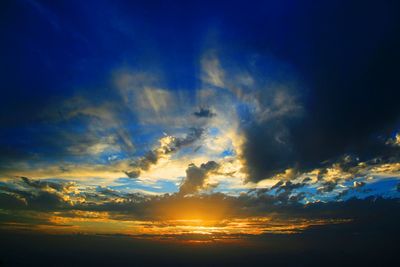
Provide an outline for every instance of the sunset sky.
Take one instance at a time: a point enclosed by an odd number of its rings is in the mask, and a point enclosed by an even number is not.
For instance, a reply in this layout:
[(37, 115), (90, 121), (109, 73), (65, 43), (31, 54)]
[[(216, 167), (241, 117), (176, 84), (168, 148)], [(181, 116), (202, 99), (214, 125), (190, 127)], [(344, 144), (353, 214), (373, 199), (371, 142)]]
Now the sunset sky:
[[(394, 1), (64, 1), (15, 0), (1, 2), (0, 21), (2, 40), (0, 44), (0, 231), (11, 238), (2, 240), (1, 247), (13, 244), (16, 236), (37, 235), (50, 238), (66, 236), (125, 236), (141, 242), (158, 242), (229, 246), (251, 246), (269, 238), (309, 235), (311, 240), (320, 240), (315, 228), (323, 235), (336, 229), (349, 233), (374, 233), (373, 243), (386, 242), (388, 232), (399, 238), (400, 206), (400, 92), (399, 83), (400, 41), (399, 4)], [(5, 255), (0, 253), (0, 263), (15, 263)], [(33, 247), (43, 242), (29, 239)], [(296, 247), (297, 241), (290, 240), (290, 246)]]

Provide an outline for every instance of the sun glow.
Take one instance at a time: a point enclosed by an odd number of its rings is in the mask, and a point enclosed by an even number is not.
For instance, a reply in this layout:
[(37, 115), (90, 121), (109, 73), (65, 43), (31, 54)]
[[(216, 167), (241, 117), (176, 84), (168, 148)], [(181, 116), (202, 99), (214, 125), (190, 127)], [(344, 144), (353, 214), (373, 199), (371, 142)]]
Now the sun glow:
[(51, 214), (42, 213), (34, 216), (43, 217), (48, 216), (49, 223), (45, 224), (34, 223), (32, 224), (9, 224), (3, 227), (19, 230), (33, 230), (53, 234), (119, 234), (128, 235), (137, 238), (141, 238), (164, 241), (172, 241), (201, 243), (206, 242), (232, 242), (245, 239), (250, 236), (254, 236), (264, 234), (289, 234), (298, 233), (312, 226), (341, 223), (349, 222), (345, 220), (336, 220), (284, 219), (280, 219), (274, 216), (235, 218), (211, 219), (204, 215), (200, 218), (194, 218), (194, 213), (190, 212), (186, 213), (189, 218), (181, 219), (149, 220), (135, 220), (127, 218), (122, 218), (106, 212), (71, 211), (66, 213), (60, 212), (55, 212)]

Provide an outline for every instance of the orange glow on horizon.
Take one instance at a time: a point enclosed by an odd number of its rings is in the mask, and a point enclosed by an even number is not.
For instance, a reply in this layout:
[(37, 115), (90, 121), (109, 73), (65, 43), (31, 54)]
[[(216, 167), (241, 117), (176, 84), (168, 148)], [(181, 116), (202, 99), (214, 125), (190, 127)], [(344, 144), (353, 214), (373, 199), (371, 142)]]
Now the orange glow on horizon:
[[(299, 219), (284, 219), (276, 218), (272, 216), (222, 219), (206, 219), (207, 215), (202, 215), (203, 218), (192, 219), (199, 214), (195, 212), (190, 212), (186, 213), (188, 217), (184, 219), (148, 220), (135, 220), (116, 217), (107, 212), (72, 211), (67, 213), (55, 212), (48, 215), (48, 224), (27, 224), (9, 223), (6, 228), (20, 230), (31, 230), (53, 234), (122, 234), (140, 238), (162, 241), (175, 241), (199, 244), (210, 242), (234, 242), (243, 239), (247, 236), (254, 236), (268, 233), (275, 234), (289, 234), (298, 233), (312, 226), (341, 223), (349, 222), (346, 220), (321, 220)], [(210, 218), (215, 217), (215, 213), (211, 213)]]

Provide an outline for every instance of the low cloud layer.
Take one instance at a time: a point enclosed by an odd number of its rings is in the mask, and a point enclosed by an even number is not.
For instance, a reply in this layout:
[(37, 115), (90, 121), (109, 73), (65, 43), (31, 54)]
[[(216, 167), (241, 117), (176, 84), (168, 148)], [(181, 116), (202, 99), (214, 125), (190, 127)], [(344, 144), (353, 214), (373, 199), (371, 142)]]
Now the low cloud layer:
[[(295, 182), (282, 180), (269, 187), (250, 190), (237, 196), (220, 193), (203, 193), (213, 185), (208, 183), (208, 178), (210, 174), (218, 172), (220, 165), (212, 160), (199, 166), (192, 164), (186, 170), (186, 176), (182, 182), (177, 193), (152, 196), (140, 193), (133, 193), (108, 187), (94, 186), (82, 186), (75, 182), (51, 180), (35, 180), (25, 177), (6, 183), (2, 182), (0, 186), (0, 209), (7, 213), (28, 211), (32, 213), (46, 212), (50, 214), (69, 211), (106, 212), (116, 220), (122, 219), (137, 220), (155, 220), (196, 218), (196, 216), (218, 219), (254, 217), (267, 215), (271, 213), (297, 217), (308, 216), (330, 218), (347, 218), (353, 212), (358, 213), (357, 209), (352, 211), (351, 206), (347, 207), (345, 203), (367, 203), (372, 206), (375, 200), (380, 198), (380, 203), (393, 203), (389, 205), (398, 205), (398, 180), (388, 178), (382, 181), (360, 180), (328, 182), (321, 182), (315, 179)], [(318, 208), (324, 208), (324, 213), (318, 212)], [(345, 214), (340, 214), (342, 208), (347, 210)], [(337, 197), (341, 198), (342, 202), (337, 202)], [(339, 211), (335, 209), (341, 207)]]

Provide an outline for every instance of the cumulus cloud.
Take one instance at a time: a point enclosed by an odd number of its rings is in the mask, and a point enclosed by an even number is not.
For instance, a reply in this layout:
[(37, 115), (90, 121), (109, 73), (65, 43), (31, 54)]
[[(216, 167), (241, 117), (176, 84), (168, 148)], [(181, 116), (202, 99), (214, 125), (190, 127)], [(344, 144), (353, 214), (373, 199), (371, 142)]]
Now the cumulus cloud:
[(186, 177), (182, 182), (179, 189), (179, 194), (184, 195), (196, 193), (201, 190), (206, 188), (208, 186), (207, 182), (208, 174), (219, 169), (219, 164), (214, 161), (209, 161), (206, 163), (201, 164), (199, 168), (195, 164), (190, 164), (186, 170)]

